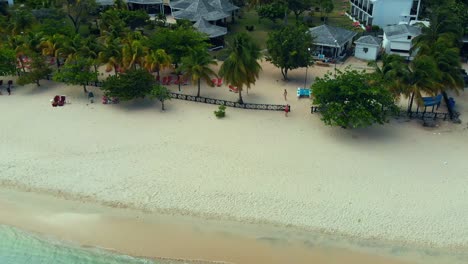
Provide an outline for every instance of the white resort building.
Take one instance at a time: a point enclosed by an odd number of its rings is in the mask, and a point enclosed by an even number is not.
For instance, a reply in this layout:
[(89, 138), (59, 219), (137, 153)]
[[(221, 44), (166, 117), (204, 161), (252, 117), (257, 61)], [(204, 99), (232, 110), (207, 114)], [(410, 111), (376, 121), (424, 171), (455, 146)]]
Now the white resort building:
[(397, 54), (405, 57), (412, 60), (411, 47), (412, 49), (412, 40), (417, 36), (421, 34), (421, 28), (415, 26), (411, 26), (406, 24), (399, 24), (401, 25), (396, 25), (384, 27), (383, 43), (383, 47), (387, 54)]
[(421, 0), (349, 0), (351, 6), (348, 14), (356, 21), (359, 21), (363, 26), (372, 25), (376, 25), (382, 28), (386, 26), (398, 24), (402, 22), (408, 23), (412, 20), (417, 20), (420, 8)]

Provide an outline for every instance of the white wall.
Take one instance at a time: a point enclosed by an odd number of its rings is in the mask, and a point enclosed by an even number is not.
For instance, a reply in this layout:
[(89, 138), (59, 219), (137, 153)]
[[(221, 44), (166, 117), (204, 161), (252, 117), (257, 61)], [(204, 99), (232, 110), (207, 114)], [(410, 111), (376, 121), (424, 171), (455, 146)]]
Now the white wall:
[(379, 0), (374, 3), (373, 20), (372, 24), (380, 27), (384, 27), (388, 25), (393, 25), (397, 24), (401, 21), (409, 22), (410, 17), (409, 16), (413, 1), (414, 0)]
[[(410, 35), (406, 35), (398, 38), (392, 38), (390, 41), (391, 44), (390, 47), (392, 49), (406, 50), (408, 51), (411, 49), (412, 45), (412, 39), (415, 38)], [(411, 39), (408, 39), (408, 36), (411, 36)]]
[[(380, 47), (368, 45), (361, 44), (357, 44), (355, 48), (355, 55), (353, 55), (357, 58), (367, 60), (376, 60)], [(369, 50), (366, 52), (364, 52), (364, 48), (366, 48)]]

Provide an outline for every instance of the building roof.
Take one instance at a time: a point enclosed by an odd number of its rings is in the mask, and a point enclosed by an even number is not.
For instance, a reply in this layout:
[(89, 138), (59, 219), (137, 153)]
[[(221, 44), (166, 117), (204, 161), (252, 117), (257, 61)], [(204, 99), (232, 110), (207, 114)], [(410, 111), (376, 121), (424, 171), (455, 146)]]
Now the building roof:
[(179, 1), (170, 1), (169, 4), (172, 9), (176, 9), (181, 10), (188, 8), (193, 2), (193, 0), (181, 0)]
[(209, 3), (210, 4), (215, 7), (223, 11), (224, 12), (228, 13), (233, 11), (239, 9), (239, 7), (234, 5), (228, 0), (210, 0)]
[(230, 16), (230, 14), (224, 12), (216, 8), (207, 2), (209, 0), (195, 0), (190, 6), (183, 10), (173, 12), (174, 19), (187, 19), (193, 21), (197, 21), (201, 16), (208, 21), (214, 21), (226, 18)]
[(367, 35), (366, 36), (362, 36), (357, 40), (354, 42), (357, 44), (362, 44), (375, 46), (379, 46), (381, 45), (382, 41), (381, 39), (373, 36)]
[(146, 3), (146, 5), (157, 4), (163, 4), (163, 0), (126, 0), (127, 3), (141, 4), (145, 5)]
[(323, 25), (312, 28), (310, 28), (309, 31), (312, 35), (316, 37), (314, 42), (318, 45), (322, 45), (334, 47), (338, 45), (341, 46), (353, 38), (357, 33), (352, 31), (341, 28), (328, 25)]
[(211, 24), (203, 18), (202, 17), (198, 19), (198, 21), (192, 26), (195, 28), (199, 31), (203, 33), (206, 33), (211, 38), (222, 36), (227, 34), (227, 28), (218, 26)]
[(383, 30), (385, 34), (387, 37), (391, 37), (405, 35), (417, 36), (421, 34), (421, 28), (415, 26), (411, 26), (406, 24), (398, 24), (400, 25), (395, 25), (384, 27)]

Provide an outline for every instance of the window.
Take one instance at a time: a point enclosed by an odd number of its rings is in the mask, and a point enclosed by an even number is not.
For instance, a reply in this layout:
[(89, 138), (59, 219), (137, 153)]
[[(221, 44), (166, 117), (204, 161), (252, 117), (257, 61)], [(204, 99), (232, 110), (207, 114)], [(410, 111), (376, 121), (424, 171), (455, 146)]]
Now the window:
[(412, 36), (407, 36), (407, 39), (410, 40), (412, 39)]

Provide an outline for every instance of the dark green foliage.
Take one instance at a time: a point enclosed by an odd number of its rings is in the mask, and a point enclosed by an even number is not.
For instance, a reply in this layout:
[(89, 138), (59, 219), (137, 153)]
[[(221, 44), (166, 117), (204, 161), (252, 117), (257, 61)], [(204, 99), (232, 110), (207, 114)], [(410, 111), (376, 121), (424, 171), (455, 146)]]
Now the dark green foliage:
[(225, 112), (226, 106), (222, 105), (219, 106), (217, 111), (214, 111), (215, 116), (219, 118), (221, 118), (225, 117)]
[(300, 21), (299, 20), (300, 15), (310, 8), (311, 8), (312, 4), (312, 0), (289, 0), (287, 1), (288, 7), (288, 9), (292, 11), (294, 14), (296, 19), (296, 23)]
[(103, 84), (102, 89), (107, 97), (116, 97), (123, 101), (131, 100), (137, 98), (143, 98), (151, 93), (152, 88), (154, 83), (154, 78), (148, 71), (141, 69), (135, 70), (130, 68), (125, 74), (121, 74), (114, 76), (110, 76)]
[(23, 85), (31, 83), (36, 83), (37, 86), (41, 86), (40, 85), (39, 81), (46, 78), (52, 71), (46, 62), (44, 57), (34, 53), (30, 55), (30, 59), (32, 60), (30, 67), (30, 71), (25, 73), (19, 77), (17, 81), (19, 85)]
[(189, 55), (191, 49), (206, 49), (209, 47), (208, 40), (207, 36), (197, 31), (191, 26), (186, 28), (184, 27), (178, 27), (172, 30), (167, 28), (161, 28), (156, 31), (149, 39), (148, 47), (155, 50), (159, 49), (163, 49), (167, 53), (171, 55), (173, 63), (177, 65), (180, 63), (182, 57), (185, 57)]
[(262, 68), (258, 61), (262, 56), (259, 47), (247, 33), (243, 32), (236, 35), (228, 44), (227, 53), (229, 54), (226, 60), (224, 61), (219, 70), (219, 75), (224, 78), (226, 83), (238, 88), (239, 92), (239, 103), (243, 103), (242, 92), (245, 86), (247, 89), (247, 93), (252, 84), (255, 84), (256, 81)]
[(11, 49), (3, 47), (0, 47), (0, 76), (11, 75), (15, 74), (16, 72), (16, 60), (15, 51)]
[(279, 19), (283, 18), (286, 12), (287, 8), (288, 7), (279, 1), (275, 1), (274, 3), (261, 5), (256, 8), (256, 10), (260, 18), (264, 19), (268, 19), (272, 21), (274, 23), (276, 23), (276, 20)]
[(339, 71), (335, 79), (330, 73), (321, 78), (317, 78), (315, 82), (312, 86), (314, 99), (313, 103), (319, 106), (322, 114), (322, 119), (326, 125), (337, 126), (345, 128), (351, 128), (366, 127), (375, 123), (382, 124), (388, 122), (388, 117), (396, 113), (397, 108), (394, 102), (394, 98), (388, 89), (385, 88), (382, 81), (374, 75), (352, 70), (347, 70), (343, 72)]
[(295, 69), (301, 67), (307, 67), (313, 64), (312, 53), (307, 50), (313, 47), (313, 37), (309, 34), (307, 26), (288, 26), (270, 33), (267, 42), (268, 55), (266, 59), (272, 62), (276, 67), (280, 68), (282, 74), (285, 80), (288, 79), (287, 75), (289, 70)]
[(78, 58), (68, 62), (61, 68), (60, 72), (57, 72), (54, 76), (55, 81), (65, 82), (66, 84), (77, 85), (83, 85), (83, 89), (85, 93), (87, 93), (86, 86), (89, 82), (93, 82), (97, 81), (97, 73), (91, 69), (92, 65), (92, 59)]
[(152, 88), (150, 94), (151, 97), (156, 99), (160, 101), (161, 103), (161, 108), (164, 112), (165, 108), (164, 101), (172, 99), (168, 88), (159, 84), (155, 84)]

